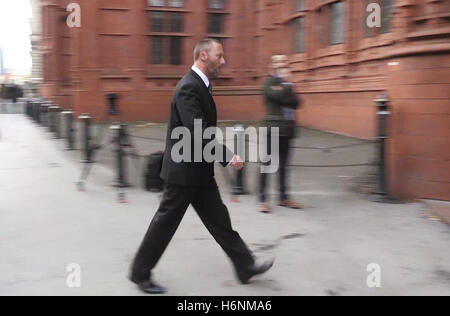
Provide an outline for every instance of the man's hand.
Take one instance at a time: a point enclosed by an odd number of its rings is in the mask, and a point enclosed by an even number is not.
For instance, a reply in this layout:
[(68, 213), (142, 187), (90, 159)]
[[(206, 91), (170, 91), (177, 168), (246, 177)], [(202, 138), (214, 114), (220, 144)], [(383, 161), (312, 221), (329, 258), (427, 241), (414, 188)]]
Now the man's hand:
[(235, 170), (241, 170), (244, 166), (244, 162), (243, 162), (241, 157), (237, 155), (234, 155), (232, 160), (230, 164)]
[(272, 91), (276, 91), (278, 92), (283, 90), (283, 87), (279, 86), (270, 86), (270, 88)]
[(283, 69), (279, 69), (277, 73), (279, 74), (277, 75), (287, 83), (291, 83), (292, 81), (292, 76), (291, 72), (289, 68), (281, 68)]

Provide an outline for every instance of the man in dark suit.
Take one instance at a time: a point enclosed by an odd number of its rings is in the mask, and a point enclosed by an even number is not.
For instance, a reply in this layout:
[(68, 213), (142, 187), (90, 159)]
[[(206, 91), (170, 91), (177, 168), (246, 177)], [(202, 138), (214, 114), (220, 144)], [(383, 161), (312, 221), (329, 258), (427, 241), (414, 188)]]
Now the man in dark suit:
[[(217, 76), (225, 63), (223, 47), (219, 42), (211, 39), (206, 39), (198, 43), (194, 51), (194, 66), (181, 80), (177, 85), (172, 102), (164, 157), (161, 175), (166, 184), (162, 200), (158, 210), (153, 219), (134, 260), (131, 271), (131, 280), (138, 285), (141, 290), (147, 293), (156, 294), (164, 293), (166, 289), (155, 283), (152, 277), (152, 270), (158, 262), (177, 229), (188, 207), (192, 204), (205, 226), (232, 261), (239, 281), (245, 285), (253, 276), (266, 272), (273, 264), (273, 260), (260, 265), (256, 264), (253, 256), (237, 232), (232, 229), (230, 217), (226, 207), (223, 203), (214, 176), (214, 164), (203, 159), (178, 162), (174, 162), (172, 150), (178, 140), (171, 137), (174, 130), (178, 128), (187, 128), (194, 135), (194, 120), (201, 120), (202, 131), (210, 127), (217, 127), (217, 116), (216, 105), (213, 99), (211, 86), (209, 79)], [(223, 151), (226, 157), (220, 163), (225, 167), (229, 165), (238, 170), (243, 169), (243, 163), (239, 156), (234, 155), (224, 146)], [(202, 148), (206, 145), (206, 141), (202, 141)]]

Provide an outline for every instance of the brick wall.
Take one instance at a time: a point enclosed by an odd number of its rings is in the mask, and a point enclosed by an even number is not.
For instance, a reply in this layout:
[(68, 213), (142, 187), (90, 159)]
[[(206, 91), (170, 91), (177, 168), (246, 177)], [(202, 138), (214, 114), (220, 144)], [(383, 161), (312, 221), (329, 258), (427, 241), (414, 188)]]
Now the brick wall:
[(422, 198), (450, 200), (450, 55), (437, 54), (418, 57), (414, 56), (394, 59), (399, 64), (392, 68), (389, 78), (391, 86), (389, 92), (392, 102), (391, 140), (389, 146), (390, 176), (391, 189), (394, 195), (405, 199)]

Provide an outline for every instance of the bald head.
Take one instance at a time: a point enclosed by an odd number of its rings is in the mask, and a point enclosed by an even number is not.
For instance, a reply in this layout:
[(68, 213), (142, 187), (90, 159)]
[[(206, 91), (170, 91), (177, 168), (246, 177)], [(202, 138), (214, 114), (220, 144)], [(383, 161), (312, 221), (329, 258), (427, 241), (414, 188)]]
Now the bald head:
[(194, 65), (199, 69), (209, 78), (213, 78), (218, 76), (222, 67), (226, 64), (224, 56), (223, 46), (219, 41), (212, 39), (206, 39), (199, 42), (196, 46), (194, 50)]
[(207, 53), (208, 54), (211, 50), (213, 48), (213, 44), (215, 43), (220, 45), (222, 44), (218, 41), (214, 39), (205, 39), (199, 42), (198, 42), (194, 50), (194, 62), (198, 61), (200, 59), (200, 55), (203, 51)]

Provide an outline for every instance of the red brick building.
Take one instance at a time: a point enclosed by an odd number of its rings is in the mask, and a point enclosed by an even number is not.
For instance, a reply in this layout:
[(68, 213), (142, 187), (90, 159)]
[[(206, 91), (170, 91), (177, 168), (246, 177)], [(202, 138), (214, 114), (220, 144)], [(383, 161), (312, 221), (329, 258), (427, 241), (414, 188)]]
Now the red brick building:
[[(171, 95), (176, 83), (193, 63), (192, 51), (196, 42), (205, 37), (217, 38), (224, 43), (228, 63), (223, 74), (214, 83), (221, 118), (257, 120), (264, 114), (259, 85), (267, 72), (267, 64), (272, 54), (288, 54), (294, 73), (295, 85), (303, 100), (303, 108), (297, 113), (301, 125), (363, 138), (372, 138), (376, 132), (376, 111), (373, 100), (380, 93), (387, 92), (393, 111), (388, 155), (391, 193), (402, 198), (426, 198), (450, 200), (450, 0), (169, 0), (77, 0), (81, 7), (81, 28), (68, 28), (66, 7), (72, 0), (41, 0), (43, 20), (43, 38), (42, 45), (44, 72), (43, 94), (65, 107), (72, 107), (77, 113), (88, 112), (98, 119), (105, 119), (106, 93), (115, 92), (120, 94), (119, 104), (125, 120), (167, 120)], [(381, 27), (369, 28), (367, 6), (373, 3), (381, 5)]]

